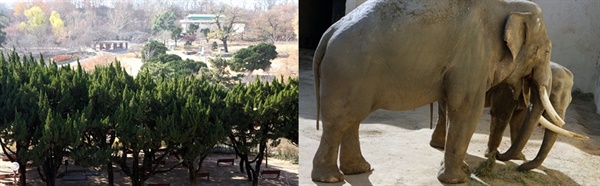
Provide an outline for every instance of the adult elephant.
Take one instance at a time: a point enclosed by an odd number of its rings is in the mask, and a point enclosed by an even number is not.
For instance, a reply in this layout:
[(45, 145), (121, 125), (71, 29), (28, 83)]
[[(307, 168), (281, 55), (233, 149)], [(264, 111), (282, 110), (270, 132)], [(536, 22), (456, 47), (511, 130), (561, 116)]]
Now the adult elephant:
[[(545, 109), (554, 123), (565, 124), (550, 104), (546, 90), (550, 86), (551, 80), (549, 61), (551, 48), (540, 8), (534, 3), (526, 1), (474, 0), (448, 1), (429, 0), (421, 1), (397, 0), (372, 0), (363, 4), (334, 24), (324, 33), (315, 53), (313, 64), (317, 97), (317, 124), (321, 114), (323, 121), (323, 134), (313, 161), (312, 180), (322, 182), (343, 182), (343, 174), (357, 174), (371, 171), (371, 166), (362, 156), (358, 136), (359, 123), (376, 109), (399, 110), (409, 110), (439, 100), (447, 100), (449, 123), (443, 165), (437, 177), (442, 183), (461, 183), (467, 180), (467, 165), (463, 162), (468, 145), (483, 110), (486, 91), (497, 84), (504, 83), (513, 87), (520, 87), (524, 78), (533, 83), (532, 96), (533, 106), (531, 118), (539, 118)], [(340, 167), (336, 166), (339, 149)]]
[[(490, 132), (488, 144), (488, 148), (485, 154), (487, 156), (496, 151), (501, 141), (504, 130), (510, 123), (510, 133), (511, 141), (515, 143), (519, 131), (528, 111), (529, 95), (525, 94), (520, 95), (518, 100), (513, 100), (514, 92), (511, 87), (504, 84), (500, 84), (488, 91), (486, 95), (486, 106), (491, 106), (490, 112), (491, 116)], [(554, 62), (550, 62), (552, 77), (552, 83), (550, 89), (549, 98), (552, 106), (554, 107), (561, 118), (565, 117), (566, 110), (572, 99), (571, 94), (573, 83), (573, 74), (566, 68)], [(570, 137), (581, 139), (588, 139), (588, 137), (566, 131), (540, 118), (540, 122), (544, 127), (548, 128), (544, 134), (545, 137), (539, 152), (534, 160), (519, 166), (518, 170), (529, 170), (540, 166), (548, 154), (556, 139), (557, 133)], [(435, 148), (444, 148), (446, 128), (446, 106), (441, 100), (438, 105), (438, 120), (429, 145)], [(510, 157), (506, 156), (503, 158), (520, 159), (525, 160), (525, 156), (522, 153), (520, 149), (515, 157)], [(528, 90), (528, 87), (523, 88)], [(556, 130), (557, 132), (551, 131)]]

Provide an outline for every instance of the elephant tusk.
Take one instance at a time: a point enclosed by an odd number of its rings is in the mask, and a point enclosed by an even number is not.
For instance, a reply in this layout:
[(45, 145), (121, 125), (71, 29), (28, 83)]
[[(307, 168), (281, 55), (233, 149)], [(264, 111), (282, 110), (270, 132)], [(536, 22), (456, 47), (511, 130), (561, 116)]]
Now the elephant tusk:
[(540, 124), (546, 128), (558, 134), (560, 134), (569, 137), (581, 140), (587, 140), (590, 138), (587, 136), (583, 135), (572, 132), (564, 129), (553, 124), (545, 118), (542, 115), (539, 120)]
[(544, 108), (549, 115), (550, 119), (551, 119), (557, 123), (558, 123), (559, 126), (561, 126), (565, 124), (564, 120), (561, 118), (553, 107), (549, 99), (548, 92), (546, 91), (546, 87), (542, 86), (541, 85), (539, 89), (541, 101)]

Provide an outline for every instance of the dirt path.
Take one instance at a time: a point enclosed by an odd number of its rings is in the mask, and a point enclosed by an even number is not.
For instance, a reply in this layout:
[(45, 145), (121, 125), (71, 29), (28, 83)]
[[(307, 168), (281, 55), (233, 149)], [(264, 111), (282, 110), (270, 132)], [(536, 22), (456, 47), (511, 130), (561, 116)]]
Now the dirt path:
[[(442, 185), (436, 178), (444, 153), (429, 146), (429, 141), (433, 130), (429, 129), (429, 105), (410, 111), (395, 112), (389, 111), (377, 111), (371, 114), (369, 118), (362, 122), (360, 128), (360, 141), (363, 154), (374, 170), (368, 173), (346, 176), (346, 182), (334, 184), (324, 184), (311, 181), (312, 159), (319, 144), (322, 130), (315, 130), (316, 105), (313, 86), (314, 82), (311, 67), (310, 52), (301, 51), (300, 74), (300, 98), (299, 102), (300, 110), (299, 116), (300, 148), (300, 185), (433, 185)], [(522, 161), (495, 162), (493, 176), (479, 177), (472, 174), (470, 182), (464, 185), (504, 185), (600, 185), (600, 116), (595, 114), (593, 103), (575, 98), (567, 111), (565, 128), (572, 131), (588, 135), (592, 139), (585, 141), (575, 140), (560, 136), (554, 147), (541, 167), (525, 173), (517, 172), (516, 168)], [(466, 161), (470, 166), (471, 172), (487, 159), (483, 155), (487, 146), (490, 118), (487, 108), (469, 145)], [(539, 149), (543, 135), (543, 129), (538, 127), (523, 152), (527, 158), (533, 158)], [(507, 130), (499, 150), (505, 152), (510, 146), (510, 139)], [(438, 117), (434, 113), (434, 120)]]
[[(199, 185), (215, 186), (230, 185), (251, 185), (251, 182), (247, 181), (246, 174), (239, 171), (239, 158), (235, 160), (234, 166), (230, 165), (222, 164), (218, 167), (216, 163), (218, 159), (227, 158), (234, 158), (234, 154), (210, 154), (203, 163), (203, 167), (201, 172), (208, 172), (210, 175), (210, 179), (202, 178), (198, 181)], [(281, 170), (280, 178), (275, 178), (275, 175), (267, 175), (259, 181), (260, 185), (271, 186), (293, 186), (298, 185), (298, 165), (286, 161), (273, 158), (268, 158), (269, 167), (265, 168), (264, 161), (260, 170)], [(155, 183), (170, 183), (171, 186), (186, 186), (191, 184), (188, 180), (188, 173), (186, 168), (180, 166), (169, 172), (157, 174), (148, 179), (144, 184)], [(106, 185), (108, 184), (106, 171), (101, 170), (99, 176), (87, 176), (88, 180), (78, 181), (64, 181), (60, 178), (56, 180), (56, 185), (72, 186), (87, 185)], [(115, 185), (131, 185), (130, 179), (124, 174), (118, 166), (114, 165)], [(28, 169), (27, 174), (27, 185), (46, 185), (40, 180), (36, 169)], [(0, 161), (0, 174), (11, 173), (10, 168), (10, 162)], [(0, 179), (0, 185), (12, 185), (12, 178)], [(176, 164), (176, 158), (170, 158), (166, 163), (165, 167), (169, 167)], [(73, 171), (84, 170), (84, 168), (69, 165), (68, 170)], [(61, 166), (59, 172), (64, 171), (64, 166)]]

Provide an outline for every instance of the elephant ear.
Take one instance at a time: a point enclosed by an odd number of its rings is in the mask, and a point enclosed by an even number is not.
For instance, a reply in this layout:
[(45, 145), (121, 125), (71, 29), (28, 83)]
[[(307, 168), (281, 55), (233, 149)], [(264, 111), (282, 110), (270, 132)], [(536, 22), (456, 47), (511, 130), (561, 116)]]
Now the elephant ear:
[(512, 12), (508, 17), (507, 21), (505, 25), (505, 31), (504, 40), (505, 40), (514, 60), (517, 56), (519, 52), (524, 44), (526, 40), (527, 32), (527, 27), (526, 22), (532, 15), (532, 13), (526, 12)]

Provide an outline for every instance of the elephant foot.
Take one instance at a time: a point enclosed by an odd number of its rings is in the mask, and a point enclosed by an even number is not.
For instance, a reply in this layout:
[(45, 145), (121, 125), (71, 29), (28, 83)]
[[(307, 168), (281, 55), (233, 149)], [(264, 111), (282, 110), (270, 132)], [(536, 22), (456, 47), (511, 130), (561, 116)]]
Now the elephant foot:
[(498, 150), (497, 149), (491, 150), (489, 149), (491, 148), (488, 148), (485, 153), (484, 156), (488, 158), (490, 158), (490, 155), (495, 155), (499, 154)]
[(323, 168), (319, 169), (317, 168), (313, 168), (311, 175), (312, 180), (317, 182), (332, 183), (340, 182), (344, 181), (344, 175), (340, 173), (339, 169), (337, 167), (333, 168)]
[(542, 162), (540, 161), (535, 161), (539, 159), (535, 159), (535, 160), (527, 162), (521, 165), (516, 169), (519, 171), (528, 171), (532, 169), (536, 168), (540, 166)]
[(451, 168), (447, 169), (444, 165), (443, 162), (437, 178), (441, 182), (447, 184), (453, 184), (464, 183), (468, 180), (468, 176), (470, 173), (468, 168), (468, 164), (467, 164), (463, 162), (462, 166), (459, 168)]
[(441, 138), (435, 138), (435, 136), (432, 136), (432, 138), (430, 142), (430, 146), (437, 149), (444, 150), (445, 146), (445, 139), (443, 138), (439, 139)]
[[(502, 154), (498, 152), (496, 156), (496, 159), (501, 161), (516, 160), (522, 160), (526, 161), (527, 160), (525, 156), (522, 152), (519, 152), (518, 154), (513, 157), (508, 157), (510, 156), (506, 155), (507, 153)], [(489, 154), (486, 154), (486, 158), (488, 155)]]
[(371, 166), (364, 158), (360, 158), (360, 160), (358, 161), (341, 161), (340, 164), (340, 170), (346, 175), (350, 175), (359, 174), (372, 171)]
[(515, 160), (522, 160), (526, 161), (527, 160), (524, 154), (522, 152), (520, 153), (515, 157), (511, 159)]

